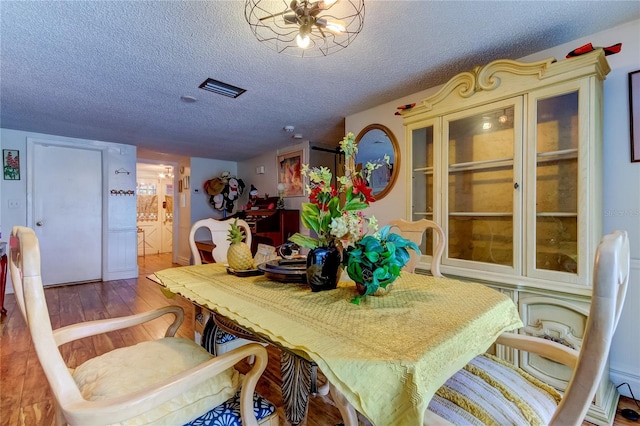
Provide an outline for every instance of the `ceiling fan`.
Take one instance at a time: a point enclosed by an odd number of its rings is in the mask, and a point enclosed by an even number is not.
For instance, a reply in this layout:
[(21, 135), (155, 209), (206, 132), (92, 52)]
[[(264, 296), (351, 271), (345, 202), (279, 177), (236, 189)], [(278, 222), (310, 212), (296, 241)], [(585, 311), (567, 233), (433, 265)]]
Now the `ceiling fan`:
[[(265, 0), (246, 0), (245, 7), (245, 17), (259, 41), (269, 44), (278, 51), (303, 56), (309, 56), (308, 51), (318, 51), (325, 56), (335, 50), (345, 48), (361, 30), (364, 22), (364, 0), (320, 0), (316, 1), (302, 0), (280, 1), (276, 2)], [(295, 51), (297, 47), (304, 52)]]

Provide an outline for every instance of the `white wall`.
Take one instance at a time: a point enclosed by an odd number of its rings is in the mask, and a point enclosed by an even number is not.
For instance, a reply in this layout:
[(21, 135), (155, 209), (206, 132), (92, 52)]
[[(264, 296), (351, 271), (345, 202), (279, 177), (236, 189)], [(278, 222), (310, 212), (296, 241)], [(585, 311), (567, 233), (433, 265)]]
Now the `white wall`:
[[(133, 278), (138, 276), (137, 255), (135, 248), (127, 247), (127, 241), (136, 241), (136, 202), (135, 197), (110, 196), (109, 189), (135, 189), (136, 151), (135, 146), (72, 138), (6, 129), (0, 129), (0, 138), (3, 149), (14, 149), (20, 152), (21, 179), (16, 181), (1, 180), (0, 185), (1, 201), (0, 206), (3, 230), (3, 240), (7, 241), (13, 225), (34, 226), (27, 222), (27, 197), (28, 193), (27, 170), (27, 138), (50, 141), (61, 144), (96, 147), (103, 150), (103, 174), (106, 178), (103, 184), (103, 207), (106, 212), (106, 221), (103, 225), (104, 232), (102, 268), (102, 280), (108, 280)], [(16, 201), (18, 208), (9, 208), (8, 200)], [(7, 293), (13, 292), (9, 276), (7, 282)], [(115, 171), (124, 168), (131, 174), (116, 174)]]
[[(628, 72), (640, 69), (640, 24), (639, 20), (519, 59), (526, 63), (552, 57), (562, 60), (568, 52), (589, 42), (596, 46), (607, 46), (623, 42), (621, 53), (607, 57), (612, 70), (605, 80), (604, 87), (604, 159), (603, 233), (616, 229), (628, 230), (631, 246), (631, 273), (627, 301), (613, 342), (610, 359), (610, 373), (615, 385), (625, 382), (630, 383), (635, 395), (640, 395), (640, 336), (638, 332), (640, 321), (640, 311), (636, 305), (640, 299), (640, 163), (630, 163), (630, 152)], [(434, 87), (353, 115), (346, 117), (346, 130), (356, 134), (369, 124), (378, 123), (387, 126), (395, 135), (401, 147), (401, 152), (406, 153), (406, 139), (401, 117), (393, 115), (397, 106), (416, 102), (436, 92), (439, 88)], [(411, 160), (402, 155), (399, 179), (389, 196), (371, 205), (368, 214), (374, 214), (382, 225), (395, 217), (410, 218), (410, 208), (407, 203), (406, 167), (410, 166)], [(619, 387), (621, 393), (630, 397), (627, 387)]]
[[(277, 162), (276, 158), (277, 154), (274, 152), (270, 152), (238, 163), (238, 176), (243, 179), (246, 185), (246, 190), (240, 200), (240, 205), (246, 205), (249, 199), (249, 190), (252, 184), (259, 192), (259, 196), (263, 197), (266, 192), (271, 196), (277, 196), (277, 181), (278, 177)], [(264, 173), (258, 174), (255, 169), (264, 167)]]

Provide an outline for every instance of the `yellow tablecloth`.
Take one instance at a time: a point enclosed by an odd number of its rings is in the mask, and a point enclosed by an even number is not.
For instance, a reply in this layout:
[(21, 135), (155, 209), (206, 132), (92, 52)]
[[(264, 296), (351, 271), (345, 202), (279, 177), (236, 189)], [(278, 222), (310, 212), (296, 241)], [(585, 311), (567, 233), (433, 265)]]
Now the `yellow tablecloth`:
[(403, 272), (395, 282), (390, 293), (382, 297), (367, 296), (359, 306), (349, 302), (356, 293), (354, 283), (341, 283), (336, 290), (312, 293), (306, 285), (273, 282), (262, 276), (241, 278), (227, 274), (226, 270), (220, 263), (167, 269), (155, 274), (167, 289), (233, 320), (241, 326), (291, 350), (303, 352), (317, 364), (333, 385), (341, 391), (355, 408), (377, 425), (422, 425), (424, 412), (433, 394), (446, 380), (475, 356), (485, 351), (501, 332), (522, 327), (515, 304), (503, 294), (482, 285)]

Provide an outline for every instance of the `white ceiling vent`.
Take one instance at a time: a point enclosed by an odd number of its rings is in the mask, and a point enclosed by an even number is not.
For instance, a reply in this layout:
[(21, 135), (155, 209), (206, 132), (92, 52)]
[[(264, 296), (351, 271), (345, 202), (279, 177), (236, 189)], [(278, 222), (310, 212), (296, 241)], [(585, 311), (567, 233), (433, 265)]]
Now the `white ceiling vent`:
[(238, 87), (224, 83), (214, 79), (209, 78), (200, 84), (199, 88), (219, 94), (227, 97), (236, 98), (246, 91), (246, 89), (242, 89)]

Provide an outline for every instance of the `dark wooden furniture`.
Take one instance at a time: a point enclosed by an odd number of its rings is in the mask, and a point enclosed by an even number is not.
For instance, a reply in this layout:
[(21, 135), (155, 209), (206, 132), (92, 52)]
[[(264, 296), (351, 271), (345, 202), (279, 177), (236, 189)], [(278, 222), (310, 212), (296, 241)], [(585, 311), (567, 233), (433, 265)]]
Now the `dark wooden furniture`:
[(216, 262), (213, 258), (212, 251), (215, 246), (212, 240), (201, 241), (195, 241), (196, 246), (200, 255), (201, 260), (203, 264), (214, 263)]
[(8, 261), (6, 251), (6, 243), (0, 243), (0, 314), (5, 314), (8, 312), (4, 307), (4, 301), (6, 285), (7, 273), (7, 265)]
[(255, 205), (260, 209), (244, 211), (244, 220), (248, 223), (251, 228), (252, 236), (252, 252), (256, 253), (258, 243), (268, 244), (276, 247), (281, 245), (287, 241), (289, 237), (299, 231), (300, 218), (299, 214), (299, 210), (275, 209), (267, 209), (266, 206), (273, 205), (277, 202), (277, 197), (271, 197), (266, 199), (256, 200)]

